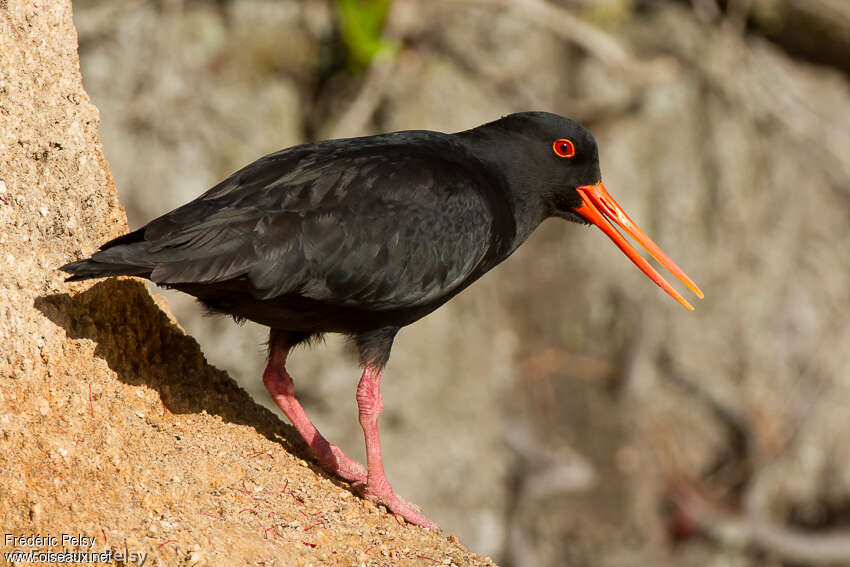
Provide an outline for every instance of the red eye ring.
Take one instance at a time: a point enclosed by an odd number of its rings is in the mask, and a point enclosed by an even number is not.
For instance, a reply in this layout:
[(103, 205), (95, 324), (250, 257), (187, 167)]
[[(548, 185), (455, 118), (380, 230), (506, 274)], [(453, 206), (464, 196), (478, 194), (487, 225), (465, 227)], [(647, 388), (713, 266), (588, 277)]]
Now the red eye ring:
[(565, 158), (570, 158), (574, 157), (575, 153), (575, 147), (572, 141), (564, 138), (554, 140), (552, 148), (554, 152), (558, 157)]

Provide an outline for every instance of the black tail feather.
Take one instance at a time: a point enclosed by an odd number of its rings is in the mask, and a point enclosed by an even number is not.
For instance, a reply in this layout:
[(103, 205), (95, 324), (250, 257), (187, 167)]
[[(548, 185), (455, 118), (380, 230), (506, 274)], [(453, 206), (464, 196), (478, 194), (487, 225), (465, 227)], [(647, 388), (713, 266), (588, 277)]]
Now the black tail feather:
[[(104, 262), (91, 258), (73, 262), (63, 265), (58, 269), (72, 275), (64, 280), (68, 282), (122, 275), (148, 277), (151, 272), (151, 267), (118, 262)], [(94, 256), (99, 256), (102, 251), (116, 246), (132, 244), (144, 241), (144, 233), (146, 226), (108, 241), (102, 245)]]
[(149, 268), (124, 264), (117, 264), (98, 262), (90, 259), (86, 259), (69, 263), (62, 266), (59, 269), (72, 275), (64, 280), (70, 282), (105, 277), (122, 275), (148, 277), (152, 269)]

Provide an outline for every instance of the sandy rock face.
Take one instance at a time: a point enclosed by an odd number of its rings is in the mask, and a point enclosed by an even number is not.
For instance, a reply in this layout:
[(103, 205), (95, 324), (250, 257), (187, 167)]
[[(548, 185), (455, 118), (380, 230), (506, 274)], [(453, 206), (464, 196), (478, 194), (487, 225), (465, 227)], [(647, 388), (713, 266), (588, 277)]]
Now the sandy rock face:
[(129, 278), (65, 285), (57, 266), (93, 252), (100, 243), (128, 229), (98, 138), (99, 115), (82, 88), (70, 2), (0, 1), (0, 345), (0, 525), (2, 532), (26, 539), (3, 541), (3, 552), (21, 549), (109, 553), (135, 553), (124, 560), (151, 565), (189, 565), (428, 564), (485, 565), (493, 563), (470, 553), (455, 540), (402, 524), (352, 494), (348, 487), (316, 472), (314, 464), (292, 430), (256, 404), (223, 373), (207, 364), (194, 341), (177, 326), (163, 302), (151, 296), (141, 282)]

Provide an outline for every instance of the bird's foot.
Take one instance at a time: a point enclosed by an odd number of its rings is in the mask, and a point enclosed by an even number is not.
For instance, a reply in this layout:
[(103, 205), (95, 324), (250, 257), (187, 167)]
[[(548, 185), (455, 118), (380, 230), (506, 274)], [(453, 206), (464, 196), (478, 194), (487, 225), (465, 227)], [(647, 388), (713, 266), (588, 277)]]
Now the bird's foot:
[(361, 464), (347, 457), (339, 447), (330, 443), (326, 450), (320, 452), (316, 450), (316, 456), (319, 463), (323, 469), (344, 479), (350, 482), (355, 486), (364, 485), (367, 479), (367, 471)]
[(423, 516), (420, 512), (419, 507), (407, 500), (395, 494), (388, 482), (384, 481), (370, 485), (368, 483), (360, 489), (364, 498), (374, 503), (385, 506), (391, 513), (400, 515), (405, 520), (411, 524), (419, 526), (438, 532), (440, 531), (437, 525)]

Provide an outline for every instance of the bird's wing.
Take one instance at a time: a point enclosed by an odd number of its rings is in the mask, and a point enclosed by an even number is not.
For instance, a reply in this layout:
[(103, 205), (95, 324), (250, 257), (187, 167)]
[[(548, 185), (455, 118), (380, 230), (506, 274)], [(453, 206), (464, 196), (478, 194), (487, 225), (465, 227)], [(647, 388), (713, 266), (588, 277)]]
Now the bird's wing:
[(388, 143), (348, 147), (338, 141), (334, 144), (315, 144), (272, 154), (244, 168), (194, 201), (153, 221), (138, 232), (144, 241), (133, 244), (117, 241), (92, 258), (151, 267), (150, 279), (160, 284), (213, 283), (247, 277), (256, 298), (267, 299), (291, 293), (326, 302), (382, 309), (423, 304), (449, 293), (471, 276), (493, 245), (493, 204), (484, 179), (458, 161), (444, 158), (429, 145), (422, 151), (412, 146)]

